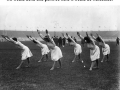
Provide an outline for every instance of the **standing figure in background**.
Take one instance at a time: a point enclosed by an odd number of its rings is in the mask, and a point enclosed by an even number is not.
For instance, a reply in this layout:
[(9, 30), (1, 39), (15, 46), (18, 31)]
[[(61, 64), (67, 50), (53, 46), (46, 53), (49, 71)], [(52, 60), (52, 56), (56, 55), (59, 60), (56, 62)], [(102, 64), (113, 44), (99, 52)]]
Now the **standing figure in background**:
[(66, 38), (64, 37), (62, 38), (63, 48), (65, 46), (66, 42)]
[(59, 44), (59, 47), (63, 46), (62, 45), (62, 38), (60, 36), (58, 40)]
[(119, 45), (119, 40), (120, 40), (117, 36), (116, 41), (116, 46)]
[(53, 39), (55, 43), (58, 47), (58, 40), (57, 36), (53, 36), (55, 37)]

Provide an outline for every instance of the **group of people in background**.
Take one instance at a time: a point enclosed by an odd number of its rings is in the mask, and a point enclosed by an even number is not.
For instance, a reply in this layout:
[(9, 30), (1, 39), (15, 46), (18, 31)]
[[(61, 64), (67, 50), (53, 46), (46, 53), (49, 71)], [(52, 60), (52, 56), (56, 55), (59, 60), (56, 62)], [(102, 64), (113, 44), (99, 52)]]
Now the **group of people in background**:
[[(86, 35), (84, 38), (78, 31), (77, 34), (81, 42), (80, 44), (76, 42), (78, 41), (76, 40), (75, 36), (74, 38), (67, 33), (66, 34), (62, 33), (62, 36), (58, 38), (58, 36), (51, 37), (48, 31), (49, 30), (46, 30), (46, 34), (44, 37), (42, 34), (38, 29), (37, 31), (41, 39), (47, 43), (45, 44), (44, 44), (40, 41), (30, 35), (27, 35), (28, 38), (36, 45), (41, 48), (41, 53), (42, 55), (39, 61), (37, 62), (40, 62), (44, 59), (42, 58), (47, 58), (44, 60), (48, 60), (48, 54), (50, 51), (51, 55), (51, 59), (53, 62), (53, 64), (50, 70), (54, 70), (56, 62), (60, 63), (59, 64), (59, 67), (57, 68), (61, 68), (62, 64), (61, 65), (61, 60), (63, 56), (62, 52), (60, 48), (61, 46), (65, 47), (66, 42), (70, 44), (69, 45), (74, 47), (74, 57), (72, 61), (73, 62), (75, 62), (76, 58), (78, 57), (78, 58), (81, 62), (82, 64), (83, 62), (83, 66), (86, 67), (84, 61), (81, 56), (82, 51), (82, 47), (81, 45), (86, 45), (89, 50), (90, 48), (90, 55), (91, 65), (89, 71), (93, 70), (93, 68), (99, 68), (99, 64), (98, 64), (100, 57), (100, 47), (102, 47), (102, 51), (103, 57), (101, 61), (102, 62), (104, 62), (105, 58), (107, 62), (108, 60), (109, 62), (110, 47), (109, 45), (105, 43), (105, 42), (100, 35), (97, 34), (97, 37), (93, 36), (93, 34), (88, 35), (87, 31), (86, 34)], [(3, 35), (1, 36), (10, 42), (14, 43), (15, 44), (21, 48), (22, 50), (21, 57), (22, 55), (21, 60), (21, 62), (17, 68), (15, 69), (19, 69), (24, 61), (27, 60), (28, 64), (27, 67), (29, 67), (30, 61), (30, 57), (34, 56), (33, 55), (29, 48), (25, 45), (20, 42), (16, 37), (11, 38), (7, 36)], [(118, 41), (120, 40), (118, 39), (116, 40), (118, 45), (119, 45)], [(99, 46), (96, 45), (97, 42)]]
[[(60, 47), (64, 47), (66, 43), (68, 43), (65, 37), (63, 37), (59, 36), (61, 37), (55, 36), (53, 37), (52, 37), (56, 45)], [(74, 36), (74, 41), (77, 42), (77, 40)], [(71, 37), (72, 39), (72, 36)]]

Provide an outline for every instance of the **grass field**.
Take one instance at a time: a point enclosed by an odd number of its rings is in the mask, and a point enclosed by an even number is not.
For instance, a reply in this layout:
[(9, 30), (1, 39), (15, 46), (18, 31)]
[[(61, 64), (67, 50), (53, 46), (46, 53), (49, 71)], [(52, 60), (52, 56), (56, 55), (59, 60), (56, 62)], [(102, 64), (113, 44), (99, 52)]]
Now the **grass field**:
[[(62, 68), (60, 69), (55, 68), (55, 70), (51, 71), (50, 70), (51, 67), (53, 62), (49, 59), (49, 61), (45, 62), (38, 63), (38, 59), (39, 60), (41, 56), (41, 52), (39, 47), (35, 46), (36, 45), (31, 42), (22, 42), (30, 48), (34, 56), (31, 59), (31, 66), (30, 68), (26, 68), (24, 67), (26, 63), (22, 65), (22, 68), (18, 70), (15, 69), (18, 65), (20, 62), (21, 54), (20, 49), (19, 49), (12, 44), (7, 42), (2, 42), (4, 43), (0, 43), (0, 90), (118, 90), (120, 89), (119, 84), (120, 79), (119, 75), (120, 67), (120, 58), (119, 54), (120, 50), (120, 46), (115, 46), (115, 43), (113, 42), (109, 42), (109, 44), (111, 48), (111, 52), (109, 60), (111, 60), (109, 62), (105, 62), (101, 63), (100, 61), (101, 59), (100, 57), (99, 64), (99, 69), (94, 69), (93, 71), (89, 71), (89, 69), (91, 62), (89, 56), (89, 50), (85, 47), (83, 47), (82, 59), (84, 60), (86, 67), (85, 69), (80, 61), (77, 61), (73, 63), (71, 62), (74, 57), (73, 48), (72, 46), (65, 47), (61, 47), (61, 49), (63, 53), (62, 64)], [(102, 53), (101, 56), (102, 58)]]

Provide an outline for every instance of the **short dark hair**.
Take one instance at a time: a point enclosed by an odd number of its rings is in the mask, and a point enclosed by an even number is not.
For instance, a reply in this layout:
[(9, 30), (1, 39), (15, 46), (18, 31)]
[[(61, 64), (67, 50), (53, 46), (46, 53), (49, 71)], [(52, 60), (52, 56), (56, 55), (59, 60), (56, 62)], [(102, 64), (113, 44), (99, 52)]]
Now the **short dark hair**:
[(17, 38), (15, 37), (11, 38), (15, 41), (17, 41)]
[(72, 42), (72, 41), (69, 37), (68, 40), (67, 38), (68, 42)]
[(87, 43), (90, 43), (91, 41), (89, 37), (84, 37), (84, 41)]
[(99, 37), (97, 37), (96, 40), (98, 42), (103, 42), (101, 38)]
[(32, 41), (36, 44), (38, 43), (34, 40)]
[(88, 37), (84, 37), (84, 42), (86, 43), (88, 43), (91, 44), (89, 43), (94, 44), (94, 42), (91, 38), (87, 36)]
[(44, 41), (49, 42), (50, 42), (50, 38), (47, 36), (45, 36), (44, 39)]

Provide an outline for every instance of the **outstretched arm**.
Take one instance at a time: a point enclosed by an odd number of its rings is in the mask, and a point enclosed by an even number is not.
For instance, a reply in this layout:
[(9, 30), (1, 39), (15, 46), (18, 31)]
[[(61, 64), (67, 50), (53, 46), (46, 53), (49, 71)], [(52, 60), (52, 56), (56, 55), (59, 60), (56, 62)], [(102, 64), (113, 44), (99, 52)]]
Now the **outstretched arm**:
[(7, 36), (3, 35), (1, 35), (2, 37), (6, 39), (6, 40), (15, 44), (17, 42), (15, 41), (11, 38)]
[(26, 35), (31, 41), (33, 41), (37, 43), (36, 40), (38, 40), (32, 37), (33, 36)]
[(27, 36), (29, 35), (26, 36), (32, 41), (37, 41), (35, 42), (39, 41), (35, 38), (31, 36)]
[(100, 35), (97, 34), (97, 35), (102, 41), (105, 46), (105, 42)]
[(29, 35), (26, 35), (32, 42), (33, 40)]
[(46, 33), (50, 40), (50, 42), (56, 46), (55, 42), (54, 41), (51, 37), (49, 33), (48, 34), (48, 30), (46, 30)]
[(44, 41), (44, 36), (42, 35), (38, 29), (37, 30), (38, 34)]
[(77, 43), (74, 41), (75, 40), (71, 38), (70, 35), (69, 36), (67, 32), (66, 35), (75, 45)]
[(62, 33), (62, 36), (66, 39), (68, 39), (68, 37), (63, 34), (65, 33)]
[(15, 44), (18, 42), (14, 40), (13, 39), (8, 37), (9, 41)]
[(28, 38), (36, 44), (40, 44), (38, 45), (42, 46), (42, 43), (38, 40), (35, 38), (31, 36), (27, 36)]
[(33, 40), (33, 41), (42, 46), (42, 43), (37, 39), (31, 36), (30, 36)]
[(93, 35), (92, 33), (90, 34), (93, 39), (96, 40), (96, 37), (94, 36)]
[(80, 39), (84, 40), (84, 37), (81, 35), (80, 34), (78, 31), (77, 34), (78, 35)]
[(1, 36), (8, 41), (10, 41), (8, 36), (2, 35)]

